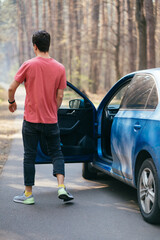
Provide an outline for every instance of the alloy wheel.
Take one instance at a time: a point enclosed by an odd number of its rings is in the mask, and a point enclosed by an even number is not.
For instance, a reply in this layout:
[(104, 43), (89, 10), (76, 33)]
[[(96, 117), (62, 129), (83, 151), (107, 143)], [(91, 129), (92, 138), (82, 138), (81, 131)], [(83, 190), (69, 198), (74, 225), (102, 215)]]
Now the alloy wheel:
[(145, 168), (142, 172), (141, 176), (140, 177), (139, 190), (140, 188), (140, 200), (143, 211), (147, 214), (149, 214), (152, 210), (154, 204), (155, 198), (155, 180), (152, 172), (149, 168)]

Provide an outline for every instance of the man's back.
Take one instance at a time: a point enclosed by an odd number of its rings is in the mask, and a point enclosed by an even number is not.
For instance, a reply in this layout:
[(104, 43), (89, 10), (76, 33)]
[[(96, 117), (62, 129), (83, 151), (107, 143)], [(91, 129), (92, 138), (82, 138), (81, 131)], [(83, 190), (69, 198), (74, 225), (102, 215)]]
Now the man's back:
[(66, 86), (66, 82), (65, 69), (63, 65), (51, 58), (36, 57), (29, 60), (24, 63), (21, 67), (16, 75), (15, 80), (22, 83), (25, 79), (26, 96), (24, 117), (26, 121), (37, 123), (57, 123), (57, 106), (56, 97), (57, 89), (64, 89)]

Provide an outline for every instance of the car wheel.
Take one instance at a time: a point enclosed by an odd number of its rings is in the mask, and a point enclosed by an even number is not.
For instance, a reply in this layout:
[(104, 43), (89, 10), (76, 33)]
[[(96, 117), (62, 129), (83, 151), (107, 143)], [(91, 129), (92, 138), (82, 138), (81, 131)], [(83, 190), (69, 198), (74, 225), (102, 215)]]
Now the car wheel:
[(97, 172), (93, 167), (91, 164), (92, 163), (83, 163), (82, 166), (82, 174), (83, 178), (88, 179), (88, 180), (91, 179), (95, 179), (97, 176)]
[(150, 223), (159, 223), (160, 221), (160, 211), (158, 203), (158, 178), (156, 169), (153, 163), (152, 159), (148, 159), (144, 161), (139, 171), (138, 178), (137, 191), (138, 201), (141, 213), (145, 221), (149, 222)]

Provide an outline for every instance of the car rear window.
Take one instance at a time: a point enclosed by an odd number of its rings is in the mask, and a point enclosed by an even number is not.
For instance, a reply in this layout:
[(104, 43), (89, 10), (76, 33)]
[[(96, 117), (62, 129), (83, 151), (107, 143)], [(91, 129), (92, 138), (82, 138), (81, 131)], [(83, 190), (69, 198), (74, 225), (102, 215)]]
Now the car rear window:
[(158, 103), (158, 95), (157, 91), (156, 84), (154, 84), (151, 92), (147, 102), (146, 105), (146, 107), (144, 108), (149, 109), (155, 109)]
[(158, 97), (157, 90), (156, 86), (155, 81), (152, 75), (146, 74), (137, 75), (139, 74), (135, 75), (128, 87), (121, 104), (121, 109), (155, 109), (158, 103)]

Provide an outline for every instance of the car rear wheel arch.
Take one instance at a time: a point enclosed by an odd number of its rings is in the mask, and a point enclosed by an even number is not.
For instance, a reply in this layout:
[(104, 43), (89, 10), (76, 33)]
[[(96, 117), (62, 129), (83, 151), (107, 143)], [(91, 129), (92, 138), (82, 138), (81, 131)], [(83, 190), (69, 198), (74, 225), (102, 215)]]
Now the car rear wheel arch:
[(152, 157), (146, 150), (143, 150), (139, 152), (136, 159), (135, 168), (135, 185), (137, 188), (138, 174), (140, 169), (144, 161), (149, 158), (153, 158)]

